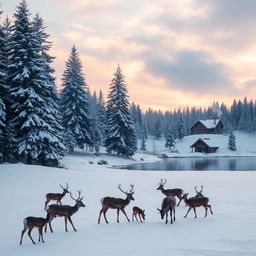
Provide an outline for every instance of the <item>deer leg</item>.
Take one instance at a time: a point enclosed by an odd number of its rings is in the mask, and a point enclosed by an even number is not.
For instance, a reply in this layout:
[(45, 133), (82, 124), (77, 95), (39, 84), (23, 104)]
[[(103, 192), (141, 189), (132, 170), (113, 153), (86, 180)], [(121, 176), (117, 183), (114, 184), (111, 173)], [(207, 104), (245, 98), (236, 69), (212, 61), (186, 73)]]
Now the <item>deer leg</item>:
[(40, 228), (38, 228), (38, 232), (39, 236), (38, 241), (39, 243), (41, 238), (40, 232)]
[(49, 223), (50, 230), (53, 234), (53, 230), (51, 224), (52, 220), (50, 220)]
[(140, 221), (142, 222), (141, 216), (142, 215), (138, 214)]
[(42, 233), (43, 227), (41, 227), (38, 229), (39, 235), (39, 241), (40, 243), (41, 239), (44, 244), (43, 235), (43, 231)]
[(120, 210), (121, 209), (117, 208), (117, 221), (119, 224), (119, 214)]
[(169, 223), (168, 222), (168, 212), (166, 212), (166, 220), (165, 224)]
[(72, 226), (75, 232), (76, 231), (77, 231), (74, 226), (72, 220), (70, 216), (67, 217)]
[(192, 208), (193, 207), (189, 207), (189, 208), (185, 216), (183, 217), (186, 218), (188, 214)]
[(21, 235), (20, 244), (21, 246), (22, 242), (23, 236), (26, 231), (28, 228), (27, 227), (23, 227), (25, 228), (23, 229)]
[(41, 235), (41, 239), (43, 243), (45, 242), (43, 238), (43, 228), (42, 226), (39, 230)]
[(31, 233), (32, 229), (29, 229), (28, 234), (28, 235), (33, 243), (34, 244), (36, 244), (33, 239), (31, 235)]
[(205, 206), (203, 206), (205, 210), (205, 217), (207, 217), (207, 212), (208, 210), (207, 205)]
[(106, 216), (107, 209), (104, 209), (103, 213), (104, 217), (105, 220), (108, 225), (108, 222)]
[(195, 218), (197, 218), (196, 210), (194, 206), (193, 208), (195, 215), (194, 219)]
[(48, 223), (45, 224), (45, 229), (44, 230), (46, 234), (47, 231), (47, 225)]
[(212, 215), (213, 213), (211, 207), (211, 205), (207, 205), (207, 208), (208, 206)]
[(101, 209), (99, 214), (98, 223), (99, 225), (100, 223), (100, 221), (101, 215), (103, 211), (103, 209)]
[(121, 208), (121, 210), (124, 214), (126, 217), (128, 221), (129, 222), (130, 222), (129, 218), (128, 218), (126, 213), (124, 209)]
[(132, 221), (134, 221), (134, 216), (135, 214), (133, 212), (132, 217)]
[(67, 218), (68, 217), (64, 216), (65, 226), (65, 231), (68, 232), (67, 227)]
[(170, 210), (171, 223), (170, 221), (171, 225), (173, 223), (172, 218), (172, 210)]
[(175, 217), (176, 213), (176, 209), (174, 207), (173, 211), (174, 215), (174, 221), (176, 221)]

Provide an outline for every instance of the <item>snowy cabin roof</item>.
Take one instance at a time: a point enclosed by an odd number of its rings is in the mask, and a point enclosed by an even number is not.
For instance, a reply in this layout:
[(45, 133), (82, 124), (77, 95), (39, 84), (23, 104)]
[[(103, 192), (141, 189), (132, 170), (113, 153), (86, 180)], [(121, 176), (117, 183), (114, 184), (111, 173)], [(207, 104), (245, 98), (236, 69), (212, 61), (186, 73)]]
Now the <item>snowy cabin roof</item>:
[(220, 119), (208, 119), (206, 120), (199, 120), (199, 122), (201, 122), (206, 128), (211, 129), (216, 127), (220, 121)]
[(205, 138), (200, 138), (195, 141), (190, 147), (194, 147), (197, 143), (200, 139), (201, 140), (210, 147), (213, 148), (217, 148), (220, 146), (218, 145), (217, 145), (216, 141), (209, 137), (203, 137)]

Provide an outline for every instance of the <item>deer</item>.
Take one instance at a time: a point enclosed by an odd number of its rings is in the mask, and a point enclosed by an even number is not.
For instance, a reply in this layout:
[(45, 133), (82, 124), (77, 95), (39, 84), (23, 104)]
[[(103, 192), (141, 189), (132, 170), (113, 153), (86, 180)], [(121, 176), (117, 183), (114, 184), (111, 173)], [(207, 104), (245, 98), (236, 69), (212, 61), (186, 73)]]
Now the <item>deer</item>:
[(158, 186), (157, 190), (161, 190), (161, 191), (164, 195), (168, 197), (169, 196), (177, 196), (179, 199), (179, 203), (176, 205), (179, 206), (183, 198), (182, 199), (183, 190), (179, 188), (169, 189), (164, 189), (164, 185), (165, 185), (167, 181), (166, 178), (163, 182), (163, 179), (161, 179), (159, 184), (159, 188)]
[(134, 206), (136, 207), (133, 207), (132, 221), (134, 221), (134, 216), (137, 222), (138, 221), (137, 216), (138, 215), (141, 222), (142, 222), (142, 219), (145, 220), (145, 210), (139, 209), (141, 208)]
[(53, 214), (49, 213), (48, 212), (46, 218), (38, 217), (34, 217), (30, 216), (25, 218), (23, 221), (24, 227), (21, 233), (20, 245), (22, 245), (22, 241), (24, 233), (28, 230), (28, 235), (33, 243), (34, 244), (36, 244), (31, 235), (31, 230), (32, 232), (33, 228), (38, 228), (39, 236), (39, 243), (42, 239), (43, 244), (45, 242), (43, 238), (43, 233), (42, 231), (44, 226), (55, 217)]
[(46, 194), (45, 209), (46, 211), (47, 204), (52, 200), (56, 200), (58, 205), (58, 203), (61, 204), (62, 204), (61, 201), (64, 196), (68, 193), (69, 193), (68, 188), (68, 186), (69, 188), (68, 183), (66, 183), (66, 187), (64, 187), (60, 184), (59, 183), (60, 187), (64, 190), (63, 191), (62, 193), (48, 193)]
[[(78, 191), (78, 195), (79, 194), (77, 199), (73, 198), (73, 197), (70, 191), (70, 197), (76, 202), (74, 206), (66, 205), (53, 204), (48, 206), (46, 210), (47, 212), (59, 217), (64, 217), (65, 223), (65, 231), (68, 232), (67, 227), (67, 220), (69, 220), (69, 221), (72, 226), (74, 231), (77, 231), (73, 224), (71, 217), (74, 214), (78, 211), (80, 207), (85, 207), (84, 203), (82, 202), (83, 198), (79, 197), (81, 196), (81, 191)], [(51, 224), (52, 219), (49, 222), (49, 226), (52, 233), (53, 232)], [(47, 224), (45, 227), (45, 232), (47, 232)]]
[(102, 212), (106, 223), (108, 224), (109, 223), (106, 217), (106, 212), (110, 209), (117, 209), (117, 223), (119, 223), (119, 215), (120, 209), (126, 217), (128, 222), (130, 222), (130, 221), (124, 209), (130, 202), (131, 200), (135, 200), (133, 196), (134, 192), (134, 185), (130, 185), (130, 191), (128, 192), (123, 191), (121, 187), (121, 185), (119, 185), (118, 188), (120, 191), (126, 195), (126, 199), (111, 197), (105, 197), (101, 199), (102, 208), (100, 211), (98, 220), (98, 224), (100, 224), (101, 213), (102, 215)]
[(157, 208), (161, 216), (161, 219), (164, 219), (165, 214), (166, 215), (166, 219), (165, 224), (169, 223), (168, 222), (168, 213), (170, 210), (170, 214), (171, 220), (170, 222), (172, 225), (174, 220), (175, 222), (175, 214), (176, 200), (174, 196), (168, 196), (164, 198), (162, 202), (161, 209)]
[(195, 218), (197, 218), (196, 209), (194, 208), (198, 207), (202, 207), (201, 206), (205, 208), (205, 217), (207, 217), (207, 212), (209, 207), (211, 214), (213, 214), (211, 207), (212, 206), (208, 204), (209, 202), (209, 198), (204, 196), (197, 196), (189, 198), (187, 198), (188, 193), (187, 193), (183, 195), (184, 202), (188, 205), (189, 209), (184, 217), (185, 219), (192, 208), (193, 208), (195, 215), (194, 219)]

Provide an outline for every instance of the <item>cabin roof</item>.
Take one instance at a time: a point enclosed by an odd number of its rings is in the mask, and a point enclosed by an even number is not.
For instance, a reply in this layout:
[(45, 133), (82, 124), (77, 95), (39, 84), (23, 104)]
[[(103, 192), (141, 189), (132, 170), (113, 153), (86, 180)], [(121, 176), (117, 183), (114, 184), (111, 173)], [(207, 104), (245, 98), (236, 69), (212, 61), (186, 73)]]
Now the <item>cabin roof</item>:
[(206, 120), (199, 120), (194, 123), (191, 127), (192, 127), (198, 122), (199, 122), (204, 125), (207, 129), (211, 129), (216, 127), (220, 121), (220, 119), (208, 119)]
[(195, 147), (195, 146), (199, 140), (201, 140), (207, 145), (212, 148), (219, 148), (219, 145), (216, 144), (216, 140), (215, 142), (212, 138), (208, 137), (203, 137), (205, 138), (200, 138), (195, 141), (190, 147)]

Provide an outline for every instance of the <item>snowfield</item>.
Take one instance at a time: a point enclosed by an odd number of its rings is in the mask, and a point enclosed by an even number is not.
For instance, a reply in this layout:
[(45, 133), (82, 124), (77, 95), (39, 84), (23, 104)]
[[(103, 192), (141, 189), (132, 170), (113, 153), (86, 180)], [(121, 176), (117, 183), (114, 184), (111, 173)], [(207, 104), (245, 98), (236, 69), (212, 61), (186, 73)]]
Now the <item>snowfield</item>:
[[(65, 157), (64, 162), (67, 169), (61, 169), (19, 164), (6, 164), (0, 165), (0, 196), (1, 200), (0, 223), (0, 255), (7, 256), (17, 255), (21, 256), (70, 255), (82, 256), (86, 255), (95, 256), (109, 255), (118, 256), (143, 255), (147, 256), (164, 255), (215, 256), (252, 256), (256, 255), (256, 207), (255, 188), (256, 172), (188, 172), (184, 171), (180, 172), (160, 171), (155, 172), (114, 170), (105, 165), (99, 166), (95, 162), (103, 157), (78, 155)], [(48, 233), (44, 235), (45, 243), (33, 245), (27, 234), (24, 235), (22, 247), (19, 244), (20, 236), (23, 226), (23, 219), (28, 216), (46, 216), (44, 209), (45, 194), (49, 192), (62, 192), (58, 184), (69, 183), (73, 196), (77, 195), (77, 190), (81, 189), (86, 207), (79, 210), (72, 218), (78, 232), (74, 232), (70, 224), (68, 222), (68, 232), (64, 232), (64, 218), (56, 218), (52, 223), (54, 233)], [(210, 202), (214, 214), (204, 218), (204, 208), (197, 208), (198, 219), (194, 219), (193, 211), (191, 211), (186, 219), (183, 218), (188, 208), (184, 206), (184, 201), (176, 210), (176, 223), (166, 225), (156, 210), (162, 205), (163, 194), (156, 189), (161, 178), (169, 179), (165, 188), (179, 187), (194, 196), (194, 185), (204, 185), (204, 194), (210, 198)], [(146, 210), (146, 221), (142, 223), (133, 222), (128, 223), (124, 215), (120, 214), (120, 223), (116, 223), (116, 210), (108, 210), (107, 215), (110, 224), (106, 224), (102, 215), (101, 224), (97, 224), (98, 215), (101, 208), (100, 199), (105, 196), (125, 197), (117, 188), (118, 184), (122, 184), (123, 190), (129, 190), (129, 184), (135, 184), (134, 200), (125, 208), (130, 220), (132, 213), (132, 206), (138, 206)], [(111, 164), (125, 164), (132, 161), (110, 156), (104, 158)], [(62, 200), (63, 204), (75, 204), (67, 194)], [(32, 232), (33, 240), (38, 241), (38, 233), (36, 229)], [(88, 162), (94, 161), (94, 165)]]

